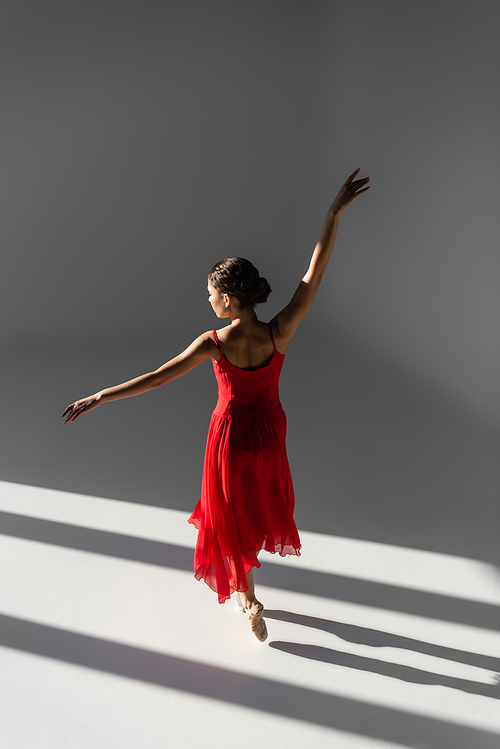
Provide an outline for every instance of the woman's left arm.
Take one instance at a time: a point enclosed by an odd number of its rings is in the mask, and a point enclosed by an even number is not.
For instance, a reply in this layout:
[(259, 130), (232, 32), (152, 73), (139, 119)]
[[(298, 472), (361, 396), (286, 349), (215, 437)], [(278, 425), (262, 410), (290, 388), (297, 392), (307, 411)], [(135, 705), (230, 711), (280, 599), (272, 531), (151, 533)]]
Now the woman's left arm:
[(90, 411), (105, 402), (135, 396), (159, 387), (187, 373), (216, 352), (216, 347), (209, 331), (199, 336), (180, 354), (166, 363), (156, 370), (115, 386), (102, 390), (95, 394), (70, 404), (61, 415), (65, 419), (64, 424), (74, 420), (79, 416)]

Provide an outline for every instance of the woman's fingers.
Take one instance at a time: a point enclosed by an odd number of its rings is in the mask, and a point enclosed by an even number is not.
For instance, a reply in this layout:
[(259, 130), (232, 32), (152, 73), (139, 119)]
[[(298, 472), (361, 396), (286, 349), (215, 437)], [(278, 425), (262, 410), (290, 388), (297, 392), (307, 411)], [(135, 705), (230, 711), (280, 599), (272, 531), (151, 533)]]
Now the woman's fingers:
[(69, 421), (73, 420), (75, 412), (75, 409), (72, 407), (68, 407), (63, 415), (67, 414), (67, 418), (65, 419), (64, 423), (68, 423)]
[(64, 423), (67, 423), (71, 418), (75, 410), (75, 403), (68, 406), (61, 415), (61, 418), (67, 417)]
[(367, 183), (369, 182), (369, 177), (363, 179), (355, 181), (346, 186), (347, 193), (346, 198), (350, 201), (368, 189)]
[(70, 421), (74, 421), (78, 416), (95, 408), (99, 405), (100, 399), (99, 397), (94, 395), (75, 402), (66, 408), (62, 415), (67, 417), (64, 423), (68, 423)]
[(66, 422), (65, 423), (69, 421), (74, 421), (84, 410), (83, 406), (82, 408), (75, 409), (68, 418)]
[(354, 180), (354, 177), (360, 172), (359, 168), (355, 170), (341, 187), (337, 195), (330, 208), (331, 211), (335, 214), (339, 214), (349, 207), (356, 197), (369, 189), (368, 183), (370, 178), (368, 177)]
[(76, 419), (78, 415), (80, 415), (87, 405), (85, 403), (78, 405), (77, 401), (66, 408), (61, 417), (68, 416), (64, 422), (67, 423)]
[(360, 188), (365, 187), (369, 181), (369, 177), (354, 181), (344, 186), (347, 194), (351, 196), (356, 195), (360, 193)]
[(360, 186), (364, 184), (369, 181), (369, 179), (371, 178), (368, 177), (357, 180), (356, 180), (349, 184), (352, 186)]
[(360, 170), (360, 168), (357, 168), (346, 180), (344, 184), (345, 185), (346, 185), (352, 182), (353, 179)]

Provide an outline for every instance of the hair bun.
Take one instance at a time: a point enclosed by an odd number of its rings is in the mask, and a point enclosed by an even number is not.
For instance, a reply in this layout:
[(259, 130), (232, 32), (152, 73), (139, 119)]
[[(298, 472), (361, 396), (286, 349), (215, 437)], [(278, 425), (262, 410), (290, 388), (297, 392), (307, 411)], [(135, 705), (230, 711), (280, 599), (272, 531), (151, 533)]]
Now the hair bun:
[(263, 277), (259, 277), (255, 284), (255, 304), (260, 304), (266, 302), (268, 297), (272, 290), (267, 280)]

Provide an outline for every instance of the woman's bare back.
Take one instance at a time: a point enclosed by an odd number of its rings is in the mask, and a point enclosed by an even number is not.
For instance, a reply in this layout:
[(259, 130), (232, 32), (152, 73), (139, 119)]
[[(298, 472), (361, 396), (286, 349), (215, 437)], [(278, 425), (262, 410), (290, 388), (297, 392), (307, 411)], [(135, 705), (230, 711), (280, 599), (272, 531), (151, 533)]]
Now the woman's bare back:
[[(249, 370), (262, 368), (269, 364), (274, 354), (274, 348), (270, 333), (270, 324), (256, 319), (249, 324), (243, 324), (229, 325), (216, 332), (222, 354), (229, 363), (241, 369)], [(271, 325), (277, 349), (282, 353), (286, 353), (279, 345), (279, 330), (273, 320)], [(221, 355), (214, 345), (214, 353), (213, 358), (218, 361)]]

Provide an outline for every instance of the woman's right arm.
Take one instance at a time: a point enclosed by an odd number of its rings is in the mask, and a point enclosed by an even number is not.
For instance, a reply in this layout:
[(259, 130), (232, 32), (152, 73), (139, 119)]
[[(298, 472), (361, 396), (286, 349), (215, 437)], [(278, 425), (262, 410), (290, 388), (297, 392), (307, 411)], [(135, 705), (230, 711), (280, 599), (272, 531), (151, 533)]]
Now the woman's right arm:
[(359, 195), (369, 189), (368, 183), (369, 177), (357, 180), (353, 178), (360, 172), (357, 168), (347, 179), (340, 189), (327, 213), (321, 233), (312, 255), (308, 270), (301, 281), (290, 302), (283, 310), (276, 315), (273, 321), (278, 331), (281, 347), (285, 348), (314, 300), (332, 253), (339, 223), (340, 215), (355, 199)]
[(66, 417), (64, 424), (74, 420), (79, 416), (90, 411), (105, 402), (134, 396), (162, 386), (167, 383), (187, 373), (207, 358), (212, 357), (216, 351), (216, 347), (211, 335), (211, 330), (199, 336), (180, 354), (166, 363), (156, 370), (139, 376), (133, 379), (115, 386), (102, 390), (95, 394), (70, 404), (62, 414), (62, 418)]

